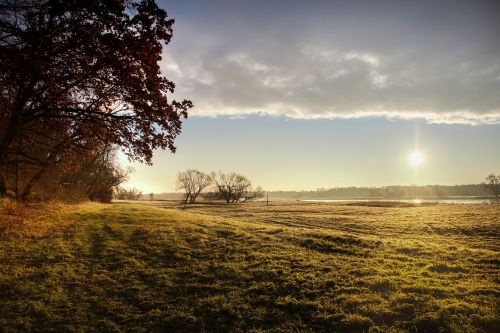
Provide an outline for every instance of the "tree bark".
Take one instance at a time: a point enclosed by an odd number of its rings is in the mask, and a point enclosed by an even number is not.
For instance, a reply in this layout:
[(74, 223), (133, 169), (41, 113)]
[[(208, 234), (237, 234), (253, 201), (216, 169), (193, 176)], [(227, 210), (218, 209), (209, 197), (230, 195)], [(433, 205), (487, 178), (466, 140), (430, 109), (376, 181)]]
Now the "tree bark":
[(5, 180), (3, 171), (0, 170), (0, 197), (2, 197), (6, 194), (7, 190), (7, 188)]
[(0, 166), (2, 166), (6, 164), (6, 159), (11, 145), (14, 140), (17, 133), (17, 126), (13, 123), (15, 122), (11, 120), (7, 129), (0, 142)]
[(48, 168), (49, 164), (42, 166), (40, 170), (36, 173), (24, 187), (24, 188), (19, 198), (23, 201), (28, 201), (30, 197), (33, 185), (40, 180), (41, 177), (45, 172)]

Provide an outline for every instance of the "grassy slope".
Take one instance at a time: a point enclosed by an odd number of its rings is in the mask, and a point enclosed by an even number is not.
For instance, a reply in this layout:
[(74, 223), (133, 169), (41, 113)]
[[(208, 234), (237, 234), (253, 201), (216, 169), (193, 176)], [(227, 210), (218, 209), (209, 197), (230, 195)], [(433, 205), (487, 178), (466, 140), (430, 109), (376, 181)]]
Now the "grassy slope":
[(19, 219), (19, 207), (0, 207), (0, 331), (26, 330), (82, 331), (242, 331), (257, 330), (309, 331), (392, 331), (409, 330), (421, 332), (450, 331), (494, 331), (500, 326), (499, 309), (500, 282), (499, 271), (500, 206), (491, 205), (406, 207), (402, 208), (339, 206), (329, 204), (291, 203), (266, 207), (261, 204), (233, 205), (198, 205), (182, 210), (174, 206), (163, 208), (142, 204), (116, 203), (111, 205), (89, 204), (74, 206), (52, 205), (48, 208), (34, 207), (25, 210)]

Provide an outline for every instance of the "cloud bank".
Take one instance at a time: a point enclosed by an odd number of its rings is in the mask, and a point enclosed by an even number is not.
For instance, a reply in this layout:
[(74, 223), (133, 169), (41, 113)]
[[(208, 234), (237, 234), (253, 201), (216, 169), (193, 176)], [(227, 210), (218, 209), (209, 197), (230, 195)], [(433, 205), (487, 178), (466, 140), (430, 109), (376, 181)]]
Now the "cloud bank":
[(253, 114), (268, 116), (283, 116), (302, 119), (384, 117), (391, 119), (424, 119), (431, 123), (466, 124), (500, 124), (500, 6), (494, 1), (449, 2), (357, 1), (279, 3), (214, 1), (209, 6), (187, 1), (170, 8), (168, 2), (164, 7), (177, 21), (172, 44), (168, 46), (162, 66), (163, 73), (177, 84), (176, 96), (190, 98), (195, 104), (196, 109), (192, 115), (241, 117)]

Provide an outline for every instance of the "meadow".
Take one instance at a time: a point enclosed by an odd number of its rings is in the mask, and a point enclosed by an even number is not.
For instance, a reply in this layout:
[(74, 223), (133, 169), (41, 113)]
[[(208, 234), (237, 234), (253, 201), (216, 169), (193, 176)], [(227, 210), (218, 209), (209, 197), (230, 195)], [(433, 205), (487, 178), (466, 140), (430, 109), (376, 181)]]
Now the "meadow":
[(349, 204), (286, 202), (231, 204), (199, 204), (183, 206), (173, 202), (117, 202), (110, 204), (87, 203), (67, 206), (59, 203), (22, 205), (3, 200), (0, 205), (0, 332), (46, 331), (221, 332), (496, 332), (500, 326), (500, 205), (486, 204), (475, 205)]

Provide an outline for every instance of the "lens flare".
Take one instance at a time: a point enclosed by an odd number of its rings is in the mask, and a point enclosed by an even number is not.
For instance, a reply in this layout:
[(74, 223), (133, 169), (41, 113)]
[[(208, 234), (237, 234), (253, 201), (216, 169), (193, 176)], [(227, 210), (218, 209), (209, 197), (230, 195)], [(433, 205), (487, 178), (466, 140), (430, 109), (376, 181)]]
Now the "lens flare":
[(412, 167), (417, 168), (423, 164), (424, 160), (423, 156), (420, 152), (416, 151), (415, 151), (411, 153), (409, 157), (409, 162)]

